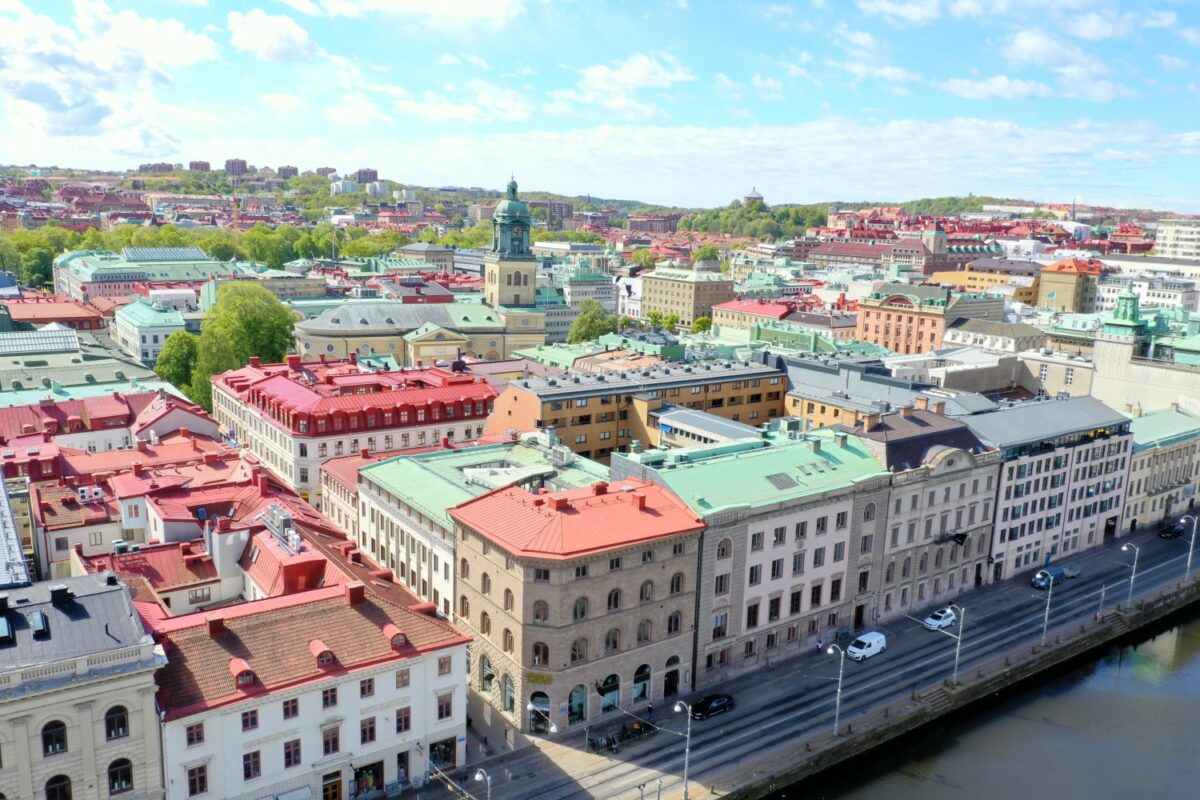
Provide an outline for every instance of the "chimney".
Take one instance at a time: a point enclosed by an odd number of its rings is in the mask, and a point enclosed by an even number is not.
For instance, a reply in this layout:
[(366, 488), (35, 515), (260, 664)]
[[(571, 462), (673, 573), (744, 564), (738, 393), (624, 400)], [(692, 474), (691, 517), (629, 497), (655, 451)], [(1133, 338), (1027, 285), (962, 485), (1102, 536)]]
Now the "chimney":
[(357, 353), (353, 351), (349, 353), (348, 361), (352, 365), (357, 365)]
[(141, 476), (143, 473), (143, 466), (140, 461), (136, 461), (132, 463), (132, 471), (135, 476)]
[(260, 495), (264, 495), (267, 494), (269, 486), (268, 478), (264, 475), (259, 475), (257, 479), (257, 489)]
[(593, 489), (594, 494), (598, 496), (607, 494), (608, 488), (608, 483), (601, 481), (594, 484)]
[(423, 360), (418, 359), (416, 362), (416, 366), (418, 369), (423, 367)]
[(148, 452), (148, 441), (139, 439), (137, 441), (137, 447), (136, 449), (140, 452)]
[(249, 366), (254, 367), (258, 367), (262, 364), (259, 356), (251, 356), (249, 362)]
[(436, 604), (429, 602), (415, 605), (409, 608), (414, 613), (421, 614), (432, 617), (437, 617), (437, 609)]
[(924, 411), (928, 410), (929, 401), (927, 396), (921, 395), (914, 398), (913, 405), (914, 409)]
[(945, 410), (945, 401), (938, 401), (932, 404), (932, 412), (939, 415), (943, 415)]
[(836, 433), (835, 436), (835, 440), (839, 448), (844, 448), (847, 446), (848, 438), (847, 434), (843, 433)]
[(450, 449), (450, 438), (444, 436), (441, 440), (441, 447), (444, 449)]
[(214, 615), (208, 616), (205, 620), (206, 632), (210, 639), (215, 639), (221, 636), (224, 632), (225, 627), (223, 618)]
[(906, 419), (911, 417), (913, 412), (913, 407), (908, 405), (902, 406), (899, 410), (900, 416)]
[(326, 354), (323, 353), (319, 355), (319, 361), (323, 364), (326, 360)]
[(301, 356), (298, 354), (288, 354), (286, 363), (289, 369), (298, 370), (301, 366)]
[(568, 506), (567, 498), (560, 496), (554, 496), (550, 498), (550, 506), (552, 510), (559, 511), (565, 510)]
[(821, 452), (821, 439), (812, 439), (809, 443), (812, 452), (817, 453)]
[(639, 440), (635, 440), (631, 441), (629, 448), (631, 453), (642, 453), (642, 444)]
[(870, 413), (865, 416), (864, 421), (864, 431), (867, 432), (874, 430), (879, 425), (880, 419), (880, 415), (877, 413)]
[(365, 600), (365, 584), (360, 581), (355, 581), (345, 585), (344, 590), (344, 596), (348, 605), (353, 606), (362, 604)]
[(232, 522), (228, 517), (218, 517), (216, 527), (217, 531), (226, 532), (231, 530)]
[(186, 427), (180, 427), (178, 430), (179, 436), (184, 439), (191, 439), (190, 430)]
[(641, 511), (645, 510), (646, 504), (646, 495), (638, 493), (632, 493), (632, 500), (635, 510)]

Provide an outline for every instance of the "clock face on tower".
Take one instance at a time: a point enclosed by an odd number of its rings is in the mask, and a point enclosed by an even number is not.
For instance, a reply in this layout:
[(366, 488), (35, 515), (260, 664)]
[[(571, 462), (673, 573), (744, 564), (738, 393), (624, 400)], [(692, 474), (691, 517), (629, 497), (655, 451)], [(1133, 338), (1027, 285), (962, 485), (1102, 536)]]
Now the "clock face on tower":
[(515, 237), (520, 237), (523, 230), (521, 226), (517, 225), (512, 228), (512, 235)]

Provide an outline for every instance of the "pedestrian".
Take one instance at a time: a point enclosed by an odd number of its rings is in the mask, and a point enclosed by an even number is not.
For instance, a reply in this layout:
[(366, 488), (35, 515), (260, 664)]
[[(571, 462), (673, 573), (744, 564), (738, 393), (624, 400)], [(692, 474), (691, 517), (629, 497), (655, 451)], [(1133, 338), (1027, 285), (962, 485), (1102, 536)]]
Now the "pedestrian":
[(818, 639), (817, 646), (817, 653), (820, 654), (824, 651), (825, 647), (822, 641)]
[(648, 704), (647, 709), (647, 717), (650, 718), (652, 717), (653, 708), (652, 704)]

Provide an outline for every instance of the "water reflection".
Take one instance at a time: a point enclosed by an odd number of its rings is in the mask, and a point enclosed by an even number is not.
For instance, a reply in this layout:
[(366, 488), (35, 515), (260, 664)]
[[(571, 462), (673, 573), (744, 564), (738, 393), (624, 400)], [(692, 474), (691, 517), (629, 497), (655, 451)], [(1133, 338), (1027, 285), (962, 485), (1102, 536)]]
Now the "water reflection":
[(1200, 615), (1134, 646), (1113, 650), (1094, 663), (979, 713), (974, 718), (930, 733), (921, 741), (849, 776), (789, 789), (778, 796), (793, 798), (846, 798), (854, 800), (1002, 800), (1154, 798), (1158, 800), (1194, 800), (1200, 796), (1200, 701)]

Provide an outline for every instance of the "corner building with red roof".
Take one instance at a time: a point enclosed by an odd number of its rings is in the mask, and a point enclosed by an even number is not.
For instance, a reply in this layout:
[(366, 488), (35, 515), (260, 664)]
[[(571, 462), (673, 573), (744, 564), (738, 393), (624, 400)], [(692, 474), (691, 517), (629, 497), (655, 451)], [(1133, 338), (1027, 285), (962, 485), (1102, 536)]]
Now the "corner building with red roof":
[(667, 488), (635, 479), (562, 491), (534, 493), (512, 485), (464, 502), (449, 512), (455, 521), (458, 559), (456, 621), (473, 635), (469, 678), (472, 725), (498, 746), (521, 746), (527, 734), (546, 734), (552, 725), (562, 732), (622, 719), (621, 709), (637, 712), (691, 690), (697, 555), (703, 522)]

